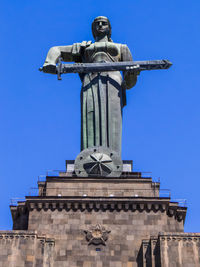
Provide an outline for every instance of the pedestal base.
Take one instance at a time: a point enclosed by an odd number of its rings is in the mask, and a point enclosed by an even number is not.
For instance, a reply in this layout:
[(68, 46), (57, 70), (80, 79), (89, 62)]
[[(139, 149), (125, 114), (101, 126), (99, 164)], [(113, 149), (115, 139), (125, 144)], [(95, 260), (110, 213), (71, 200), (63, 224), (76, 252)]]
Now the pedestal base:
[(171, 202), (169, 197), (159, 197), (159, 183), (153, 182), (151, 178), (142, 178), (141, 173), (129, 171), (118, 177), (77, 177), (74, 172), (61, 173), (57, 176), (47, 176), (46, 181), (38, 183), (39, 189), (39, 196), (26, 197), (26, 201), (19, 202), (17, 206), (11, 206), (14, 231), (0, 232), (0, 243), (4, 256), (0, 256), (1, 266), (9, 266), (16, 260), (16, 266), (60, 266), (107, 267), (118, 266), (122, 267), (147, 266), (200, 266), (199, 255), (200, 234), (189, 234), (183, 232), (183, 228), (186, 211), (186, 207), (180, 207), (177, 202)]

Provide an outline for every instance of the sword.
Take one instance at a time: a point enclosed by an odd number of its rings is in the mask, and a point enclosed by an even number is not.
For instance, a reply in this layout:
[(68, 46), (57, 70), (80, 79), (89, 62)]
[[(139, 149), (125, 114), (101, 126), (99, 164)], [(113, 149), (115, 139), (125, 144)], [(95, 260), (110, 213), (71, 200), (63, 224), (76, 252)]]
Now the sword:
[[(50, 73), (55, 74), (57, 74), (58, 80), (61, 80), (61, 74), (68, 73), (81, 73), (79, 74), (88, 73), (96, 73), (114, 71), (123, 71), (138, 72), (147, 70), (151, 70), (168, 69), (173, 64), (168, 60), (160, 60), (138, 61), (134, 61), (112, 62), (104, 62), (86, 63), (82, 63), (64, 64), (61, 62), (62, 60), (60, 57), (57, 66), (56, 64), (55, 70), (50, 72)], [(38, 70), (45, 72), (48, 72), (42, 67)]]

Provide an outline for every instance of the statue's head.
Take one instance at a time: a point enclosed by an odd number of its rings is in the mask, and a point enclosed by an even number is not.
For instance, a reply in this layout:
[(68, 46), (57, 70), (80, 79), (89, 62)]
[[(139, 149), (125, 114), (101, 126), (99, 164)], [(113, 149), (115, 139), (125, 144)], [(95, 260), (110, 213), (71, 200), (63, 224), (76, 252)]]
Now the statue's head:
[(110, 22), (107, 17), (101, 16), (99, 16), (95, 18), (92, 24), (92, 31), (94, 39), (100, 39), (106, 36), (107, 36), (109, 41), (111, 41), (111, 26)]

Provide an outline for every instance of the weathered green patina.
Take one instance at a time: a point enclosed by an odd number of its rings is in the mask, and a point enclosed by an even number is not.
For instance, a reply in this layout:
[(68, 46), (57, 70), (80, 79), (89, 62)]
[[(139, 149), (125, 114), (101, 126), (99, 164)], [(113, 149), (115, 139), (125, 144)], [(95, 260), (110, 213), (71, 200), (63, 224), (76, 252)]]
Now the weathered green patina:
[[(79, 74), (82, 82), (81, 97), (81, 150), (82, 150), (92, 147), (107, 147), (112, 151), (118, 152), (119, 157), (121, 154), (122, 117), (122, 110), (126, 103), (126, 89), (129, 89), (134, 86), (137, 80), (137, 72), (124, 72), (122, 76), (119, 71), (114, 71), (110, 72), (90, 73)], [(95, 41), (94, 43), (84, 41), (81, 43), (76, 43), (72, 45), (52, 47), (49, 51), (45, 62), (43, 66), (43, 72), (55, 73), (56, 64), (61, 56), (63, 61), (70, 62), (90, 63), (103, 62), (109, 62), (132, 61), (132, 56), (126, 44), (114, 43), (111, 39), (111, 26), (109, 20), (105, 17), (96, 17), (92, 24), (92, 31)]]

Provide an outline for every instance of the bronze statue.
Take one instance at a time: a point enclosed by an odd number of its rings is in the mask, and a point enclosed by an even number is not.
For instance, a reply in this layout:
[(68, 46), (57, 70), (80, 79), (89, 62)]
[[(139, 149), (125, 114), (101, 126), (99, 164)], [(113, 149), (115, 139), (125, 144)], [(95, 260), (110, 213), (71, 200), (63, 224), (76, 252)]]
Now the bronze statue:
[[(111, 26), (108, 18), (101, 16), (95, 18), (92, 24), (92, 32), (95, 40), (94, 44), (90, 41), (85, 41), (66, 46), (56, 46), (51, 48), (48, 53), (44, 64), (41, 70), (48, 73), (58, 74), (60, 80), (60, 74), (64, 72), (62, 68), (61, 61), (69, 62), (82, 63), (83, 64), (75, 64), (81, 71), (75, 71), (72, 66), (72, 72), (78, 72), (82, 82), (81, 97), (81, 152), (76, 160), (75, 166), (76, 174), (81, 175), (120, 175), (122, 170), (121, 151), (122, 121), (122, 110), (126, 103), (126, 90), (131, 88), (137, 83), (137, 76), (141, 70), (160, 69), (169, 67), (171, 63), (167, 61), (154, 61), (145, 63), (147, 67), (143, 68), (138, 65), (134, 65), (131, 53), (127, 45), (113, 42), (111, 38)], [(92, 66), (93, 71), (83, 71), (84, 64)], [(119, 62), (124, 62), (125, 68), (114, 68), (115, 65), (120, 65)], [(96, 65), (102, 65), (105, 69), (101, 68), (102, 71), (95, 70)], [(133, 66), (129, 68), (129, 61)], [(105, 71), (110, 68), (113, 71)], [(119, 70), (123, 70), (122, 75)]]
[[(134, 86), (137, 80), (137, 74), (128, 72), (124, 73), (123, 78), (118, 70), (114, 72), (88, 73), (79, 75), (82, 81), (81, 98), (81, 151), (89, 147), (98, 146), (108, 147), (116, 152), (121, 153), (122, 116), (122, 109), (126, 102), (126, 89), (129, 89)], [(126, 45), (114, 43), (111, 39), (111, 26), (109, 20), (105, 17), (100, 16), (95, 19), (92, 24), (92, 31), (95, 41), (94, 43), (90, 42), (75, 43), (74, 45), (52, 47), (49, 51), (42, 70), (48, 72), (52, 73), (60, 56), (63, 61), (86, 62), (90, 63), (97, 62), (107, 62), (128, 61), (132, 61), (132, 57), (130, 51)]]

